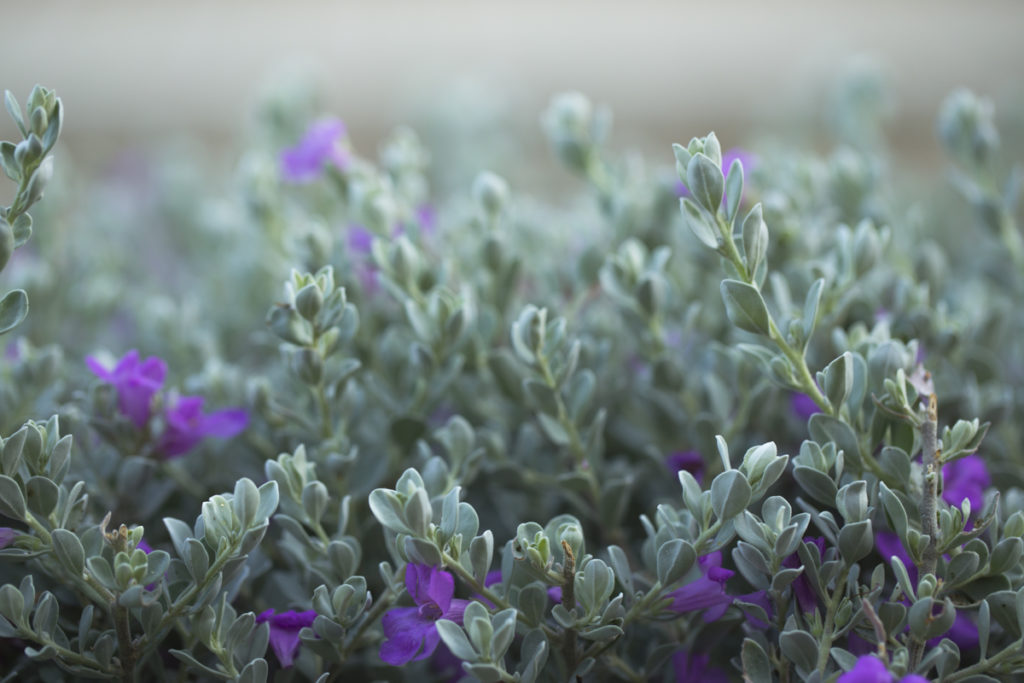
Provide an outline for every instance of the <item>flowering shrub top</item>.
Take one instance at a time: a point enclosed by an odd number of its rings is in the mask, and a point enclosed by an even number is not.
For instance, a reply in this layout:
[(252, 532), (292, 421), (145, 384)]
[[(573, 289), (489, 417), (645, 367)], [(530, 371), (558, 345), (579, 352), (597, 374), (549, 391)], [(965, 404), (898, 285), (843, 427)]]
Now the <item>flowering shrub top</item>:
[[(361, 156), (338, 119), (317, 119), (297, 92), (266, 102), (229, 194), (181, 159), (103, 180), (80, 210), (72, 187), (39, 202), (63, 113), (58, 98), (45, 88), (32, 92), (27, 115), (8, 98), (22, 142), (0, 144), (3, 170), (18, 186), (0, 221), (0, 264), (21, 287), (0, 299), (0, 332), (18, 331), (0, 365), (0, 658), (20, 680), (402, 680), (560, 681), (663, 680), (832, 681), (1007, 680), (1024, 673), (1024, 531), (1020, 375), (1024, 249), (1018, 227), (1020, 174), (1006, 170), (988, 104), (961, 92), (944, 104), (938, 128), (966, 207), (945, 192), (935, 209), (908, 210), (916, 201), (888, 158), (877, 113), (855, 82), (834, 152), (822, 161), (795, 145), (731, 160), (714, 133), (672, 147), (660, 166), (617, 155), (607, 144), (611, 117), (578, 92), (557, 97), (541, 120), (554, 152), (591, 195), (570, 210), (523, 198), (518, 183), (486, 171), (449, 199), (433, 190), (430, 159), (457, 156), (402, 127), (384, 142), (377, 161)], [(128, 343), (137, 349), (110, 363), (87, 353)], [(141, 239), (137, 225), (158, 226)]]

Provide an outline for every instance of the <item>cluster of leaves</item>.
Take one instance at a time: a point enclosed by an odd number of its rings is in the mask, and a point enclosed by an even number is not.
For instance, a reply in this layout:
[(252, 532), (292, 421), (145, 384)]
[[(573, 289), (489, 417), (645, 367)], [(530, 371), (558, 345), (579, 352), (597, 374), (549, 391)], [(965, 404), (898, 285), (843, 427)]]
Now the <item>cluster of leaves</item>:
[[(868, 652), (896, 676), (915, 672), (944, 681), (991, 680), (1024, 673), (1024, 520), (1020, 462), (1024, 405), (1012, 379), (1021, 372), (1020, 257), (1016, 172), (1004, 182), (991, 106), (959, 92), (942, 109), (939, 132), (957, 166), (956, 182), (968, 199), (1003, 265), (990, 277), (944, 256), (962, 240), (960, 222), (916, 224), (886, 172), (877, 117), (869, 105), (848, 107), (842, 145), (825, 163), (792, 149), (729, 164), (714, 133), (674, 147), (675, 168), (648, 169), (607, 149), (610, 116), (577, 93), (556, 98), (542, 120), (556, 154), (597, 199), (563, 214), (522, 200), (496, 173), (482, 172), (463, 196), (444, 203), (431, 195), (427, 147), (405, 128), (384, 142), (377, 164), (355, 153), (340, 124), (314, 124), (280, 176), (276, 154), (298, 137), (296, 96), (271, 100), (261, 111), (262, 134), (238, 167), (236, 193), (226, 199), (165, 164), (148, 192), (171, 249), (186, 257), (163, 278), (204, 295), (179, 303), (155, 294), (141, 267), (82, 240), (76, 261), (55, 260), (60, 276), (97, 264), (106, 278), (133, 277), (139, 285), (115, 296), (93, 283), (85, 294), (59, 287), (60, 277), (25, 280), (45, 302), (25, 323), (29, 338), (61, 345), (40, 349), (21, 338), (0, 365), (0, 513), (10, 524), (0, 574), (0, 657), (21, 680), (71, 674), (128, 681), (189, 676), (236, 681), (468, 677), (482, 681), (641, 680), (742, 675), (755, 683), (849, 677)], [(255, 419), (243, 436), (172, 461), (160, 457), (147, 426), (120, 439), (112, 387), (60, 362), (114, 343), (162, 356), (184, 386), (217, 402), (246, 402)], [(17, 239), (59, 129), (60, 101), (40, 88), (32, 95), (25, 143), (4, 151), (4, 170), (25, 188), (4, 215)], [(1001, 486), (965, 489), (949, 474), (977, 453)], [(134, 239), (116, 220), (103, 224), (119, 250)], [(85, 220), (53, 197), (52, 220)], [(667, 455), (692, 451), (678, 477)], [(42, 410), (61, 416), (17, 425)], [(790, 407), (793, 396), (811, 403), (804, 414)]]

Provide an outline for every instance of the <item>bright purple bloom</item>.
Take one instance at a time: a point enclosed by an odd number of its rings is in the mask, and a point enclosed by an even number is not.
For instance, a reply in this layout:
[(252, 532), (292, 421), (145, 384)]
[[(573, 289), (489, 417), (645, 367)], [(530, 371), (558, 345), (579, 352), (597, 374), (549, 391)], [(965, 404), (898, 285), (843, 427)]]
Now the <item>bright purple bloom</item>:
[(702, 484), (705, 466), (704, 458), (699, 451), (685, 451), (683, 452), (675, 452), (666, 457), (665, 463), (670, 472), (674, 474), (684, 470), (690, 472), (698, 482)]
[(228, 409), (206, 414), (202, 411), (204, 401), (203, 397), (180, 396), (167, 407), (164, 417), (166, 425), (157, 445), (157, 450), (167, 458), (180, 456), (192, 449), (205, 437), (210, 436), (228, 438), (236, 435), (246, 427), (249, 419), (247, 412), (241, 409)]
[(722, 554), (719, 550), (698, 558), (698, 564), (702, 573), (701, 577), (669, 593), (672, 601), (666, 609), (679, 613), (701, 610), (705, 610), (703, 617), (706, 623), (719, 619), (733, 602), (734, 598), (726, 594), (725, 587), (727, 580), (733, 576), (735, 572), (721, 567)]
[[(807, 613), (814, 612), (817, 607), (817, 596), (805, 571), (792, 583), (792, 592), (802, 612)], [(799, 568), (803, 565), (798, 553), (794, 552), (783, 560), (782, 567), (787, 568)], [(825, 549), (825, 541), (823, 537), (805, 537), (802, 542), (814, 544), (818, 551), (819, 557), (823, 556)]]
[(898, 557), (906, 567), (911, 583), (916, 585), (917, 579), (917, 570), (916, 566), (903, 546), (899, 538), (895, 533), (887, 531), (879, 531), (875, 533), (875, 541), (876, 547), (879, 553), (886, 561), (891, 563), (891, 558), (894, 556)]
[(4, 548), (11, 544), (18, 534), (16, 531), (8, 527), (0, 527), (0, 549)]
[(269, 641), (282, 667), (287, 668), (292, 665), (300, 644), (299, 632), (305, 627), (311, 627), (316, 617), (316, 611), (312, 610), (300, 612), (291, 611), (278, 613), (272, 608), (256, 616), (256, 623), (269, 622)]
[[(886, 664), (873, 655), (859, 657), (854, 668), (840, 676), (837, 683), (892, 683), (894, 679), (893, 675), (889, 672)], [(910, 674), (901, 678), (899, 683), (927, 683), (927, 679), (915, 674)]]
[(286, 149), (281, 153), (280, 160), (282, 177), (288, 182), (297, 183), (307, 183), (319, 177), (325, 165), (329, 163), (341, 169), (347, 168), (349, 159), (348, 154), (341, 141), (347, 133), (343, 122), (333, 118), (327, 118), (313, 123), (299, 143), (293, 147)]
[(142, 549), (147, 555), (151, 553), (153, 549), (144, 539), (140, 539), (140, 540), (136, 546), (136, 548)]
[(115, 387), (118, 395), (118, 405), (120, 412), (130, 419), (140, 429), (144, 428), (148, 422), (151, 414), (151, 404), (153, 397), (162, 387), (167, 371), (166, 363), (158, 357), (149, 357), (144, 361), (140, 361), (138, 350), (131, 350), (117, 362), (114, 368), (109, 370), (94, 357), (88, 356), (85, 361), (90, 370), (99, 378)]
[(400, 607), (392, 609), (383, 616), (382, 625), (386, 639), (381, 645), (380, 656), (383, 661), (394, 666), (400, 666), (414, 660), (421, 660), (431, 656), (441, 639), (434, 623), (443, 618), (462, 624), (463, 614), (469, 601), (454, 598), (454, 579), (451, 574), (436, 567), (409, 563), (406, 567), (406, 589), (415, 602), (416, 607)]
[(808, 420), (814, 414), (820, 412), (820, 409), (813, 399), (806, 394), (793, 392), (790, 397), (790, 403), (791, 411), (799, 418), (804, 421)]
[(982, 507), (984, 490), (991, 485), (991, 480), (983, 458), (975, 453), (963, 458), (944, 465), (942, 469), (944, 488), (942, 495), (943, 500), (954, 506), (959, 507), (964, 499), (969, 499), (972, 512), (976, 514)]
[(710, 655), (706, 653), (696, 654), (685, 651), (678, 651), (672, 658), (676, 683), (727, 683), (729, 679), (725, 672), (716, 668), (709, 668)]

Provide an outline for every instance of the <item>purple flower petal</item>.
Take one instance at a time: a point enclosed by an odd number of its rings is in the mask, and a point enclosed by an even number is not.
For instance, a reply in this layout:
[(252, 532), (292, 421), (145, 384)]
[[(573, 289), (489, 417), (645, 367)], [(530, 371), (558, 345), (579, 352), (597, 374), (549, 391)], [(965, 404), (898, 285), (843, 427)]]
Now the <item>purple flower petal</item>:
[(374, 235), (367, 229), (363, 226), (358, 224), (353, 224), (348, 229), (347, 240), (347, 244), (350, 251), (361, 256), (369, 255), (371, 252)]
[(140, 429), (144, 428), (150, 419), (152, 398), (162, 387), (167, 371), (166, 362), (156, 357), (150, 357), (140, 363), (138, 350), (131, 350), (120, 359), (113, 369), (108, 369), (92, 356), (86, 357), (85, 363), (94, 374), (102, 380), (113, 385), (118, 393), (118, 407), (120, 412), (127, 417)]
[(734, 598), (725, 593), (725, 582), (734, 575), (733, 571), (721, 568), (721, 552), (716, 551), (698, 559), (698, 564), (703, 573), (701, 577), (669, 593), (672, 600), (667, 609), (674, 612), (683, 613), (692, 611), (705, 610), (704, 617), (705, 622), (714, 621), (721, 617), (733, 602)]
[(400, 666), (410, 661), (424, 659), (432, 654), (441, 640), (435, 625), (436, 621), (443, 618), (462, 624), (465, 609), (469, 601), (452, 598), (454, 591), (454, 576), (440, 568), (410, 563), (406, 567), (406, 590), (416, 603), (416, 607), (395, 607), (383, 616), (382, 625), (386, 640), (381, 644), (380, 655), (382, 660), (391, 665)]
[(947, 503), (959, 507), (964, 499), (969, 499), (972, 513), (976, 513), (981, 510), (984, 500), (984, 490), (991, 485), (991, 479), (983, 458), (976, 453), (942, 466), (942, 471), (944, 486), (942, 497)]
[(892, 676), (883, 662), (871, 655), (859, 657), (854, 668), (840, 676), (837, 683), (892, 683)]
[(323, 167), (329, 163), (343, 170), (348, 164), (348, 155), (340, 141), (346, 134), (344, 123), (337, 119), (325, 119), (316, 122), (311, 125), (302, 139), (296, 146), (283, 150), (280, 159), (282, 177), (287, 181), (295, 183), (306, 183), (314, 180), (321, 174)]
[(301, 644), (299, 634), (302, 628), (312, 626), (317, 613), (313, 610), (301, 612), (290, 611), (277, 614), (271, 609), (262, 613), (255, 618), (257, 623), (270, 622), (269, 641), (282, 667), (287, 668), (292, 666), (296, 654)]
[(206, 415), (202, 412), (204, 401), (202, 397), (180, 396), (167, 407), (164, 414), (165, 426), (157, 445), (157, 450), (166, 457), (175, 457), (186, 453), (196, 446), (204, 437), (211, 436), (223, 438), (234, 436), (243, 430), (248, 424), (248, 414), (242, 409), (227, 409)]
[(696, 451), (685, 451), (670, 454), (665, 461), (666, 467), (674, 474), (684, 470), (690, 472), (699, 483), (702, 483), (704, 474), (705, 464), (704, 459), (700, 452)]
[(11, 544), (18, 534), (16, 531), (8, 527), (0, 527), (0, 549), (4, 548)]
[(790, 399), (790, 406), (793, 413), (802, 420), (808, 420), (811, 416), (820, 411), (819, 407), (810, 396), (802, 393), (792, 393)]
[(676, 683), (727, 683), (729, 679), (725, 672), (716, 668), (709, 668), (710, 655), (706, 653), (696, 654), (685, 651), (678, 651), (672, 658)]

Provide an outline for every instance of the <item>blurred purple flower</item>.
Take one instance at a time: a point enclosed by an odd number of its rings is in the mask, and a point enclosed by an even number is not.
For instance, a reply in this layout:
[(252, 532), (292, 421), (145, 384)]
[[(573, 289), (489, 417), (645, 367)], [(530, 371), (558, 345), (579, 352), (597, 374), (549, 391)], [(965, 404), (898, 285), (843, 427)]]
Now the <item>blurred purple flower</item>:
[(14, 363), (21, 359), (21, 353), (17, 339), (8, 343), (5, 348), (4, 355), (5, 360)]
[[(749, 177), (749, 173), (757, 164), (757, 160), (755, 156), (749, 152), (740, 148), (732, 148), (722, 154), (722, 162), (721, 167), (723, 174), (727, 177), (733, 161), (738, 160), (741, 162), (744, 172), (745, 186)], [(676, 197), (690, 197), (691, 194), (685, 184), (682, 180), (678, 180), (675, 187)], [(723, 193), (723, 206), (727, 200), (725, 193)]]
[(733, 602), (734, 598), (726, 594), (725, 585), (728, 579), (734, 575), (733, 571), (721, 568), (722, 554), (719, 550), (698, 558), (698, 565), (702, 573), (701, 577), (669, 593), (672, 601), (666, 609), (679, 613), (701, 610), (705, 610), (703, 618), (706, 623), (719, 619)]
[(983, 458), (975, 453), (963, 458), (944, 465), (942, 469), (944, 488), (942, 495), (943, 500), (954, 506), (959, 507), (964, 499), (969, 499), (973, 515), (982, 510), (984, 489), (991, 485), (991, 480)]
[[(893, 675), (889, 672), (886, 664), (873, 655), (866, 655), (858, 658), (855, 667), (839, 677), (836, 683), (892, 683), (894, 679)], [(910, 674), (901, 678), (899, 683), (927, 683), (927, 679), (915, 674)]]
[[(806, 572), (799, 575), (792, 585), (792, 591), (801, 611), (805, 613), (814, 612), (817, 606), (817, 595), (812, 587)], [(798, 553), (794, 552), (783, 560), (782, 567), (787, 568), (800, 568), (803, 564)], [(824, 555), (825, 548), (825, 541), (823, 537), (804, 537), (802, 542), (815, 544), (820, 558)]]
[(226, 409), (203, 415), (203, 397), (179, 396), (168, 406), (164, 415), (166, 425), (157, 443), (157, 449), (164, 457), (171, 458), (183, 455), (192, 449), (206, 436), (229, 438), (239, 433), (247, 426), (249, 418), (247, 412), (242, 409)]
[(666, 457), (665, 462), (666, 467), (675, 475), (684, 470), (692, 474), (698, 483), (702, 483), (704, 474), (705, 464), (703, 457), (699, 451), (684, 451), (682, 452), (675, 452)]
[(793, 392), (790, 397), (790, 407), (792, 412), (799, 418), (804, 421), (808, 420), (811, 416), (820, 411), (820, 409), (813, 399), (806, 394)]
[(898, 557), (906, 567), (911, 583), (916, 585), (917, 579), (917, 570), (916, 566), (912, 561), (908, 553), (903, 546), (898, 536), (892, 532), (883, 530), (875, 532), (875, 542), (876, 548), (883, 559), (891, 564), (891, 558), (894, 556)]
[(0, 527), (0, 549), (4, 548), (11, 544), (18, 534), (14, 529), (7, 527)]
[(672, 660), (677, 683), (726, 683), (730, 680), (725, 672), (716, 668), (709, 668), (710, 655), (706, 653), (700, 654), (695, 654), (685, 651), (680, 651), (673, 655)]
[(366, 256), (370, 254), (374, 237), (373, 233), (363, 226), (359, 224), (353, 224), (349, 226), (347, 233), (347, 245), (349, 249), (353, 254), (361, 256)]
[(451, 574), (436, 567), (409, 563), (406, 567), (406, 590), (416, 603), (416, 607), (396, 607), (387, 612), (381, 620), (386, 640), (381, 645), (380, 656), (383, 661), (394, 666), (400, 666), (414, 660), (421, 660), (431, 656), (441, 639), (434, 623), (443, 617), (462, 625), (463, 615), (469, 600), (453, 599), (454, 589), (454, 579)]
[(138, 350), (131, 350), (117, 362), (113, 369), (108, 369), (92, 356), (86, 357), (85, 361), (90, 370), (102, 380), (114, 386), (118, 394), (118, 406), (121, 413), (127, 417), (140, 429), (144, 428), (148, 422), (151, 414), (151, 404), (153, 397), (162, 387), (167, 371), (166, 363), (161, 358), (151, 357), (141, 362)]
[(290, 611), (278, 613), (272, 608), (256, 616), (256, 623), (269, 622), (269, 641), (282, 667), (287, 668), (291, 667), (301, 643), (299, 636), (301, 629), (305, 627), (311, 627), (316, 617), (316, 610), (311, 610), (300, 612)]
[(432, 204), (425, 203), (418, 206), (415, 210), (415, 218), (419, 226), (420, 231), (423, 236), (431, 236), (436, 232), (437, 226), (437, 221), (436, 210)]
[(346, 168), (349, 160), (348, 154), (340, 140), (347, 134), (343, 122), (333, 117), (314, 122), (308, 129), (301, 141), (293, 147), (283, 150), (280, 157), (280, 166), (283, 179), (293, 183), (308, 183), (319, 177), (325, 165), (329, 163), (340, 169)]
[(137, 545), (136, 543), (136, 548), (142, 549), (147, 555), (151, 553), (153, 549), (144, 539), (140, 539)]

